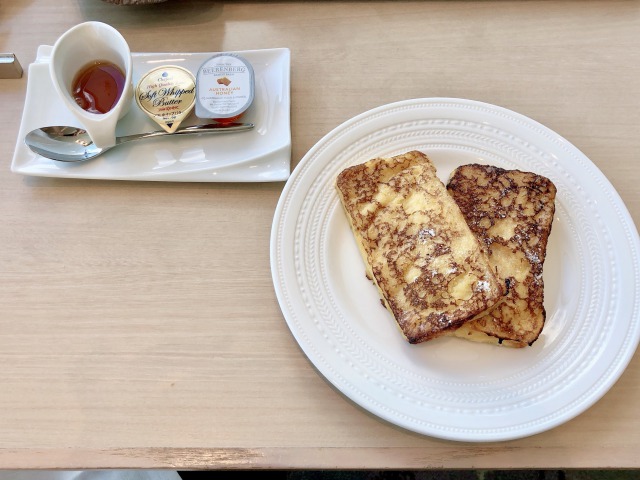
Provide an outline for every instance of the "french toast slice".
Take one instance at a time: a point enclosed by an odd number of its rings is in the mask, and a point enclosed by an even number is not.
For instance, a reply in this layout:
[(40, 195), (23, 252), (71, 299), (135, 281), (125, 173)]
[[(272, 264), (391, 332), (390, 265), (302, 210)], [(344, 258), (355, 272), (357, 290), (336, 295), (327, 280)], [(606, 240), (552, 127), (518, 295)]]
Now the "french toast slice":
[(545, 322), (543, 267), (555, 210), (556, 187), (549, 179), (535, 173), (504, 169), (486, 165), (472, 164), (459, 167), (451, 174), (447, 187), (448, 191), (459, 206), (470, 228), (485, 245), (488, 251), (490, 264), (497, 270), (498, 275), (508, 283), (509, 290), (505, 300), (484, 315), (464, 325), (452, 334), (474, 341), (494, 343), (512, 347), (524, 347), (532, 344), (538, 339)]
[(345, 169), (336, 178), (336, 187), (364, 261), (368, 276), (377, 287), (383, 304), (392, 314), (405, 337), (411, 343), (421, 343), (458, 328), (475, 316), (497, 303), (505, 294), (504, 283), (498, 278), (490, 266), (485, 250), (468, 226), (458, 206), (448, 194), (431, 161), (422, 152), (412, 151), (392, 158), (377, 158)]

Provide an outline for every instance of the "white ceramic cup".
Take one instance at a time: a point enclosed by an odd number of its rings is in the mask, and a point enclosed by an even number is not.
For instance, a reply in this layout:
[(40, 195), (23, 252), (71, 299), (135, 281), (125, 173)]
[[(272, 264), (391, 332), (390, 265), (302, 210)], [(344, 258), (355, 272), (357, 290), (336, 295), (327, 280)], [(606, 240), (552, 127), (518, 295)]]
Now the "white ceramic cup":
[[(130, 109), (133, 97), (131, 52), (127, 43), (123, 37), (116, 29), (104, 23), (91, 21), (74, 26), (58, 38), (53, 48), (50, 63), (50, 73), (54, 87), (66, 106), (75, 116), (97, 147), (104, 148), (115, 145), (116, 124)], [(106, 113), (91, 113), (81, 108), (74, 99), (72, 91), (72, 84), (77, 74), (89, 64), (96, 61), (104, 61), (111, 62), (120, 67), (125, 76), (124, 88), (120, 98), (114, 107)]]

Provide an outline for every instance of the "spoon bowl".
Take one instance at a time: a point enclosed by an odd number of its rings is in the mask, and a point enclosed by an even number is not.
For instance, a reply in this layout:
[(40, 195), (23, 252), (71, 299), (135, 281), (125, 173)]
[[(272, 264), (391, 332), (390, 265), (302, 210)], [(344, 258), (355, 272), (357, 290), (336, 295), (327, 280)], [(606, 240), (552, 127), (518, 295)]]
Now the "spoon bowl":
[(227, 124), (213, 124), (197, 125), (183, 128), (171, 133), (164, 131), (157, 131), (133, 135), (117, 137), (115, 146), (106, 148), (100, 148), (95, 145), (86, 131), (82, 128), (67, 126), (52, 126), (39, 128), (31, 131), (25, 137), (25, 143), (34, 153), (53, 160), (72, 163), (88, 161), (123, 143), (136, 140), (173, 135), (217, 134), (239, 132), (253, 129), (254, 125), (250, 123), (231, 123)]

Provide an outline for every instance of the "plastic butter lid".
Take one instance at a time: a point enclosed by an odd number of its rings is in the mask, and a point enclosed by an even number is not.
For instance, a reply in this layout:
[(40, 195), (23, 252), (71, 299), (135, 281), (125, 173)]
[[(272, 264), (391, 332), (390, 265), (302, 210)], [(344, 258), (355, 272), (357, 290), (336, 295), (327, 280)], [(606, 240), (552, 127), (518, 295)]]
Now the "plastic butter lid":
[(174, 133), (182, 121), (189, 115), (195, 104), (195, 78), (191, 72), (181, 67), (170, 65), (165, 65), (153, 69), (146, 73), (139, 81), (136, 88), (136, 102), (143, 111), (169, 133)]
[(198, 70), (196, 80), (196, 116), (201, 118), (224, 119), (239, 116), (247, 110), (253, 101), (254, 97), (254, 73), (253, 68), (249, 62), (239, 55), (232, 53), (222, 53), (213, 56), (204, 62)]

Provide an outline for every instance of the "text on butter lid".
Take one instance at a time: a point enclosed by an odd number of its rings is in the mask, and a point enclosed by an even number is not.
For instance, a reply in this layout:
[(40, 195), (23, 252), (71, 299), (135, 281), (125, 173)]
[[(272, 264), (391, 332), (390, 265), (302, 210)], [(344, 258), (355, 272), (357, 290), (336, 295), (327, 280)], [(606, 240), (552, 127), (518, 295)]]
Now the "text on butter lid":
[(173, 133), (184, 119), (188, 116), (195, 104), (195, 78), (191, 72), (181, 67), (170, 65), (153, 68), (141, 78), (136, 87), (136, 102), (143, 111), (169, 133)]

